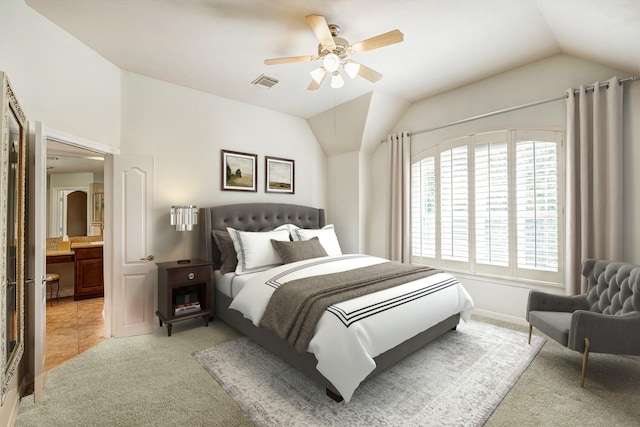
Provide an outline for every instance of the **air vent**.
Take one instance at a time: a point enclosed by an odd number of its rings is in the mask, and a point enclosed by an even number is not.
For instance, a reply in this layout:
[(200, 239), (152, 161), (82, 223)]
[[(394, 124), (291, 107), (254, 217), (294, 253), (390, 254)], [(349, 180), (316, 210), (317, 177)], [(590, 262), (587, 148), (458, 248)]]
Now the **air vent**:
[(259, 86), (264, 86), (262, 87), (270, 88), (278, 83), (278, 80), (272, 77), (261, 74), (261, 75), (257, 77), (253, 82), (252, 80), (252, 84)]

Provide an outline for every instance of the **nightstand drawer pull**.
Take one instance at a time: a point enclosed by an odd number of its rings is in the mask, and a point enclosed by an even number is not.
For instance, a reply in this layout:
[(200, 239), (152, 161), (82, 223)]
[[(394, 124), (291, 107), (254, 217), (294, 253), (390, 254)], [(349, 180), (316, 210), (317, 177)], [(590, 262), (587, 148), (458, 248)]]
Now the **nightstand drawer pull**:
[(168, 282), (172, 285), (183, 282), (189, 282), (187, 283), (210, 281), (211, 279), (211, 266), (205, 266), (203, 267), (199, 267), (181, 268), (168, 271)]

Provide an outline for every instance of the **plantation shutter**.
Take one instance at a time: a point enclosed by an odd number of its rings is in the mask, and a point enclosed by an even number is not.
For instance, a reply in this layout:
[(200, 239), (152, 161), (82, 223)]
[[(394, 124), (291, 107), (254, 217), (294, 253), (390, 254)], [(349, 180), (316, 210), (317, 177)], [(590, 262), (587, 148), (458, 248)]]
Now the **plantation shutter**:
[(441, 255), (442, 259), (467, 262), (469, 258), (469, 199), (468, 164), (468, 149), (465, 145), (442, 151), (440, 158), (440, 174), (441, 194), (440, 198), (441, 208), (440, 216), (441, 244)]

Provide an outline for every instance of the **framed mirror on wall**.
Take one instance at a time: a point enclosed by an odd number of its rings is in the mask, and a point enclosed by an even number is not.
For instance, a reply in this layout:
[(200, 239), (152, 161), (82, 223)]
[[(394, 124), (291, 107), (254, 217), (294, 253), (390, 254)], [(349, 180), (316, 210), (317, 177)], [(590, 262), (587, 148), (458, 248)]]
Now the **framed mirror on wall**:
[(24, 352), (24, 255), (25, 207), (25, 163), (26, 121), (24, 114), (17, 101), (5, 73), (0, 72), (0, 81), (2, 85), (2, 97), (0, 107), (0, 331), (1, 391), (0, 402), (3, 404), (15, 373)]

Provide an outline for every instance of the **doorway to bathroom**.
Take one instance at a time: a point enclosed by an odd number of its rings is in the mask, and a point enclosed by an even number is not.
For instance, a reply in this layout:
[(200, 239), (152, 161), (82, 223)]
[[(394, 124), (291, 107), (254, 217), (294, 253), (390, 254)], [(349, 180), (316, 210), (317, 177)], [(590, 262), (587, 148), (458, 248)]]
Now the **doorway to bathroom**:
[[(46, 370), (53, 368), (99, 343), (105, 339), (104, 310), (104, 297), (100, 295), (83, 295), (77, 291), (83, 288), (83, 272), (90, 268), (99, 269), (99, 277), (103, 278), (102, 248), (104, 228), (104, 155), (84, 148), (48, 139), (46, 144), (47, 148), (46, 234), (47, 238), (46, 259), (47, 274), (55, 273), (61, 277), (57, 287), (47, 286), (46, 321)], [(89, 263), (84, 260), (79, 261), (79, 251), (95, 253), (97, 257)]]

